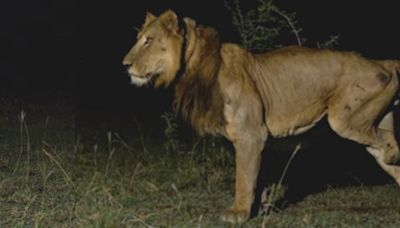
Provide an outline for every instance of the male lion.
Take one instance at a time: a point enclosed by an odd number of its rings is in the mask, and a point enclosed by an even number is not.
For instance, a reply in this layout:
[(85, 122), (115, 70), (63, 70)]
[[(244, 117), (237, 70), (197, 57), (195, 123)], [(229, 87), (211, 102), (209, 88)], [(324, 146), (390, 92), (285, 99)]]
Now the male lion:
[(143, 26), (137, 36), (137, 41), (122, 62), (128, 69), (132, 83), (140, 87), (153, 82), (155, 87), (173, 85), (175, 89), (174, 107), (198, 132), (223, 135), (233, 143), (236, 154), (236, 178), (234, 203), (222, 216), (223, 220), (234, 223), (241, 223), (249, 218), (263, 148), (268, 136), (279, 137), (299, 134), (308, 130), (326, 115), (332, 129), (343, 137), (365, 145), (367, 149), (376, 159), (380, 166), (400, 184), (400, 167), (394, 166), (399, 157), (399, 149), (393, 133), (393, 124), (390, 114), (385, 118), (398, 90), (398, 77), (399, 61), (376, 61), (368, 60), (355, 53), (292, 47), (285, 48), (262, 54), (253, 54), (234, 44), (220, 42), (216, 31), (209, 27), (197, 26), (195, 21), (189, 18), (184, 18), (182, 27), (174, 11), (169, 10), (157, 17), (148, 13)]

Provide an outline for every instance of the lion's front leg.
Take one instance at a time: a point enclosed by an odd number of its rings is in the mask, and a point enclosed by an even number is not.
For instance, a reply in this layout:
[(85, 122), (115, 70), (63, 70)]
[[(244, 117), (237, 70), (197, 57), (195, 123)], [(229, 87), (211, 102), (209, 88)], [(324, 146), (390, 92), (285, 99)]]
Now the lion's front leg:
[(224, 136), (232, 142), (235, 150), (236, 168), (235, 193), (233, 205), (226, 210), (222, 215), (222, 219), (227, 222), (234, 223), (240, 223), (249, 219), (254, 198), (258, 175), (260, 168), (262, 153), (263, 148), (268, 135), (268, 129), (264, 121), (266, 107), (264, 107), (259, 95), (253, 83), (249, 80), (248, 75), (243, 75), (235, 71), (235, 65), (224, 68), (222, 69), (228, 71), (220, 74), (228, 76), (220, 78), (220, 83), (223, 87), (222, 94), (224, 98), (224, 117), (225, 121), (224, 132)]
[(224, 221), (232, 223), (240, 223), (246, 221), (250, 216), (251, 208), (254, 198), (257, 181), (257, 177), (259, 172), (262, 152), (265, 140), (259, 136), (253, 135), (247, 135), (233, 142), (236, 154), (236, 171), (235, 194), (234, 204), (223, 213), (222, 218)]

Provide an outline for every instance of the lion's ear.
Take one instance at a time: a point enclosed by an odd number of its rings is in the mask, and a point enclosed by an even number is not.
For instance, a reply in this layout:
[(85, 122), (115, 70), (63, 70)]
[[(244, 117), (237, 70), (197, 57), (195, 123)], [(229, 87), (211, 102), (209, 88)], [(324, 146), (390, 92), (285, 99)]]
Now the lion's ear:
[[(194, 37), (196, 32), (196, 21), (190, 18), (186, 17), (184, 18), (183, 19), (183, 20), (186, 26), (187, 33), (187, 37)], [(189, 38), (188, 39), (189, 41)]]
[(195, 28), (196, 26), (196, 21), (190, 18), (186, 17), (184, 18), (183, 19), (183, 20), (188, 28)]
[(178, 23), (178, 19), (177, 16), (174, 11), (170, 10), (166, 10), (160, 17), (160, 19), (164, 25), (166, 29), (170, 32), (178, 33), (179, 29)]
[(157, 17), (151, 13), (150, 12), (146, 12), (146, 17), (145, 21), (143, 25), (143, 27), (145, 27), (155, 20), (157, 19)]

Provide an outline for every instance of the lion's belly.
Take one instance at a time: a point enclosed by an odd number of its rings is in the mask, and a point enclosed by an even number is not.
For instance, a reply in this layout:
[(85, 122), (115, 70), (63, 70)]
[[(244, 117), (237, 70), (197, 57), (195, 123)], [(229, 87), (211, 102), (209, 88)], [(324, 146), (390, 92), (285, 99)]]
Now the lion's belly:
[(305, 132), (310, 129), (325, 116), (326, 112), (326, 107), (324, 103), (320, 102), (308, 107), (299, 107), (289, 110), (290, 108), (286, 110), (276, 110), (272, 112), (267, 112), (266, 119), (267, 126), (269, 131), (271, 135), (278, 138), (293, 135), (297, 135)]

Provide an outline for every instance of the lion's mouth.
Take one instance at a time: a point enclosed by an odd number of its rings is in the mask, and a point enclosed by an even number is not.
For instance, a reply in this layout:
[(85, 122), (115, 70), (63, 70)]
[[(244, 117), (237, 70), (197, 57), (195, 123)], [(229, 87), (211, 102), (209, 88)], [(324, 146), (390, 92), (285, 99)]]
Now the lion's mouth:
[(130, 74), (131, 84), (133, 84), (137, 86), (142, 86), (146, 85), (153, 84), (160, 74), (156, 72), (152, 73), (148, 73), (143, 76), (140, 75)]

